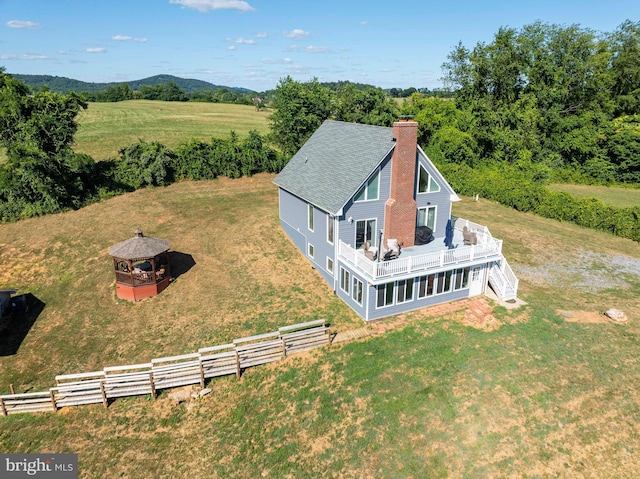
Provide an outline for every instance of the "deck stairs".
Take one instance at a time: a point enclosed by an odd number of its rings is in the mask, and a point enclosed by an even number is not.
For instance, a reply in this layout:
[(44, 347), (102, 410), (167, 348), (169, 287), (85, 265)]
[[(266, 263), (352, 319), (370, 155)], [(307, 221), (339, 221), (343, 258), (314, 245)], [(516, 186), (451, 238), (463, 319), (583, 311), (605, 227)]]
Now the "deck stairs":
[(499, 261), (494, 262), (489, 270), (489, 282), (492, 288), (500, 299), (505, 301), (517, 298), (518, 280), (506, 260), (507, 259), (503, 258)]

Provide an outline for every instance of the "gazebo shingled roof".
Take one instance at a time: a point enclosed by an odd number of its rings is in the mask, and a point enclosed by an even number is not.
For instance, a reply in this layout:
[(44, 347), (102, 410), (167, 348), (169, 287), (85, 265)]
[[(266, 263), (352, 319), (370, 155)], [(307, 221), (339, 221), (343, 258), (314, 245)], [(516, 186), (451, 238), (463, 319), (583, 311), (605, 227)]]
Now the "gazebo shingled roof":
[(166, 240), (144, 236), (140, 230), (136, 230), (136, 236), (110, 247), (109, 253), (112, 257), (130, 260), (145, 259), (154, 257), (169, 250), (171, 244)]

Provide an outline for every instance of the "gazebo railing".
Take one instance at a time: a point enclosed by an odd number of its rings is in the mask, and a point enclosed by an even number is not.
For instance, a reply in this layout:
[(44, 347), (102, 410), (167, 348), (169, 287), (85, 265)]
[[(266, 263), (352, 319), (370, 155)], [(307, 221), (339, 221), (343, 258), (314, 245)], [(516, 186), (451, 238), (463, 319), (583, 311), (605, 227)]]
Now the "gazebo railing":
[(165, 274), (160, 274), (160, 272), (156, 272), (156, 277), (154, 278), (153, 272), (146, 272), (140, 273), (134, 272), (130, 273), (128, 272), (116, 271), (116, 281), (119, 283), (128, 285), (133, 286), (138, 286), (156, 284), (160, 282), (165, 278)]

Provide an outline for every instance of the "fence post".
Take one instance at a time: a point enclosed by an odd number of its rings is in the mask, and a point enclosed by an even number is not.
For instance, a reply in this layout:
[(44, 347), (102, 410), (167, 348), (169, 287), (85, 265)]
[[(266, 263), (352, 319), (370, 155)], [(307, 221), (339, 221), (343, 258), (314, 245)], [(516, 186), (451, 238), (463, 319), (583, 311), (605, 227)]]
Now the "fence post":
[(282, 357), (285, 358), (287, 357), (287, 353), (286, 344), (284, 337), (280, 336), (282, 347)]
[(151, 392), (152, 398), (153, 396), (154, 402), (156, 399), (156, 392), (153, 375), (153, 371), (152, 371), (150, 372), (149, 373), (149, 377)]
[(205, 379), (204, 370), (201, 357), (199, 354), (198, 358), (200, 377), (200, 383), (202, 388), (204, 389), (205, 385)]
[(13, 395), (17, 394), (15, 392), (14, 386), (15, 385), (11, 384), (9, 386), (11, 394)]
[(57, 406), (55, 400), (54, 394), (52, 389), (49, 390), (52, 404), (52, 408), (53, 412), (57, 412)]
[(236, 369), (236, 375), (239, 380), (240, 378), (241, 373), (240, 364), (240, 360), (238, 351), (236, 345), (235, 349)]
[(3, 416), (7, 416), (7, 413), (6, 408), (4, 402), (4, 401), (0, 396), (0, 409), (1, 411)]
[(100, 389), (102, 397), (104, 407), (106, 408), (108, 407), (108, 403), (106, 395), (106, 393), (104, 385), (104, 381), (100, 381)]

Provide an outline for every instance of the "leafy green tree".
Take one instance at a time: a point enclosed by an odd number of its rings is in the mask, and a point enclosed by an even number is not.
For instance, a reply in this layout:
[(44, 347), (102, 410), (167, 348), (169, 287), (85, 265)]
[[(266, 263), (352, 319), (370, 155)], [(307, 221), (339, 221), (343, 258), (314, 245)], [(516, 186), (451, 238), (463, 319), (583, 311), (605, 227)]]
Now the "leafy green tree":
[(332, 115), (335, 120), (383, 126), (391, 126), (398, 117), (398, 108), (393, 100), (380, 88), (376, 88), (358, 89), (353, 83), (346, 83), (339, 88), (336, 93), (337, 97), (336, 106)]
[(9, 208), (2, 206), (3, 221), (32, 215), (48, 213), (82, 205), (95, 186), (91, 171), (93, 161), (85, 155), (76, 155), (71, 148), (77, 127), (76, 118), (78, 112), (87, 106), (78, 94), (70, 93), (65, 95), (54, 93), (45, 88), (33, 94), (25, 84), (6, 74), (0, 68), (0, 144), (6, 149), (7, 161), (0, 168), (0, 203), (14, 203), (21, 206)]
[(305, 83), (296, 82), (290, 77), (286, 77), (279, 82), (272, 101), (274, 112), (270, 117), (272, 139), (285, 155), (292, 156), (324, 121), (330, 117), (335, 99), (335, 94), (330, 90), (319, 83), (317, 78)]
[(154, 141), (148, 143), (140, 139), (139, 142), (124, 148), (120, 149), (120, 158), (115, 175), (117, 181), (123, 185), (125, 185), (132, 189), (137, 189), (146, 186), (167, 186), (174, 180), (174, 163), (175, 155), (171, 150), (161, 143)]
[(609, 38), (611, 45), (611, 67), (614, 98), (616, 102), (614, 116), (637, 113), (640, 109), (640, 22), (633, 22), (626, 20)]

